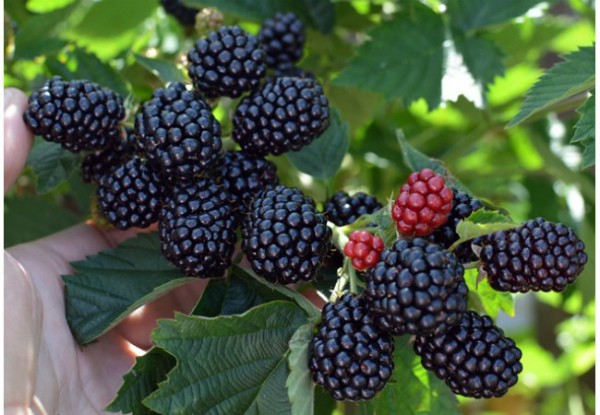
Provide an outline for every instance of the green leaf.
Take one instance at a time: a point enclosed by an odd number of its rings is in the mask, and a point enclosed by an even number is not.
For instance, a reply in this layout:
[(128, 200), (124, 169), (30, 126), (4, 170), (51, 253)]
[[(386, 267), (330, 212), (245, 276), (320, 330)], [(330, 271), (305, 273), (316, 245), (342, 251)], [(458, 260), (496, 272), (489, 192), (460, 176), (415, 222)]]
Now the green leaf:
[(158, 5), (158, 1), (140, 0), (103, 0), (94, 3), (89, 9), (74, 31), (78, 35), (88, 38), (99, 38), (114, 37), (136, 28), (144, 22), (147, 18), (151, 16)]
[(228, 278), (215, 279), (211, 279), (203, 294), (201, 299), (192, 313), (195, 315), (207, 317), (216, 317), (222, 315), (227, 315), (240, 314), (254, 307), (272, 299), (288, 299), (282, 295), (273, 296), (268, 293), (264, 298), (261, 294), (262, 290), (264, 295), (264, 286), (259, 286), (252, 280), (239, 276), (239, 272), (234, 271)]
[(449, 388), (432, 373), (428, 371), (422, 366), (419, 358), (412, 349), (412, 344), (409, 340), (409, 336), (396, 337), (396, 347), (394, 353), (394, 361), (395, 367), (393, 377), (386, 386), (371, 402), (371, 408), (367, 413), (374, 413), (378, 415), (416, 414), (431, 414), (460, 415), (460, 411), (456, 397), (451, 392)]
[(285, 11), (290, 11), (295, 13), (303, 20), (326, 34), (333, 29), (335, 10), (333, 4), (330, 0), (299, 0), (295, 1), (283, 0), (262, 0), (258, 2), (253, 0), (185, 0), (185, 4), (196, 8), (209, 7), (214, 7), (224, 12), (259, 21), (272, 17), (276, 12)]
[(27, 0), (27, 9), (35, 13), (47, 13), (67, 6), (71, 4), (77, 0)]
[(571, 140), (571, 143), (580, 142), (584, 147), (582, 168), (590, 167), (595, 164), (595, 94), (593, 93), (582, 106), (577, 110), (581, 115), (581, 117), (575, 125), (575, 133)]
[(349, 144), (349, 125), (341, 119), (338, 112), (334, 110), (331, 113), (330, 125), (324, 133), (310, 144), (297, 151), (287, 153), (288, 157), (297, 169), (316, 178), (324, 179), (328, 179), (334, 176), (341, 166), (343, 159), (348, 150)]
[(469, 289), (469, 303), (470, 307), (475, 309), (488, 315), (494, 319), (498, 317), (499, 311), (503, 311), (510, 316), (514, 316), (514, 298), (511, 293), (494, 290), (486, 279), (477, 282), (479, 272), (475, 269), (468, 269), (465, 273), (465, 280)]
[(4, 222), (4, 245), (8, 247), (21, 243), (31, 241), (46, 236), (64, 229), (81, 221), (81, 219), (64, 208), (44, 198), (25, 195), (5, 199)]
[(41, 139), (37, 139), (26, 163), (31, 167), (37, 178), (37, 192), (43, 194), (48, 193), (60, 184), (68, 179), (79, 166), (80, 161), (77, 155), (62, 148), (59, 144), (50, 142)]
[(472, 213), (469, 217), (464, 220), (459, 221), (456, 228), (456, 231), (460, 238), (455, 242), (454, 242), (451, 248), (459, 245), (474, 238), (495, 232), (514, 228), (519, 225), (515, 223), (508, 216), (498, 211), (491, 210), (486, 208), (482, 208)]
[(160, 384), (158, 389), (142, 402), (156, 412), (172, 414), (243, 413), (273, 415), (291, 413), (291, 406), (285, 384), (290, 371), (287, 362), (290, 338), (306, 320), (304, 312), (291, 302), (275, 301), (256, 307), (241, 315), (207, 318), (177, 314), (173, 320), (160, 320), (158, 328), (154, 331), (152, 337), (155, 344), (174, 356), (178, 360), (175, 369), (169, 373), (166, 381)]
[(40, 55), (44, 55), (53, 53), (63, 47), (66, 43), (64, 40), (54, 37), (61, 25), (75, 10), (79, 4), (79, 0), (74, 3), (61, 9), (48, 13), (39, 15), (29, 18), (23, 26), (19, 30), (15, 38), (15, 50), (14, 55), (15, 59), (32, 59)]
[(195, 279), (185, 277), (162, 256), (160, 249), (160, 242), (156, 233), (140, 235), (121, 244), (115, 248), (103, 251), (82, 261), (73, 262), (71, 265), (76, 272), (72, 275), (62, 276), (65, 283), (66, 317), (74, 336), (80, 344), (89, 343), (112, 328), (139, 307), (155, 299), (176, 287)]
[(416, 149), (409, 143), (402, 130), (398, 129), (396, 132), (398, 143), (400, 145), (405, 165), (413, 171), (417, 171), (428, 168), (439, 174), (444, 176), (448, 184), (460, 190), (469, 194), (473, 194), (462, 183), (452, 176), (440, 160), (426, 156), (426, 155)]
[(437, 107), (441, 100), (441, 82), (443, 73), (444, 39), (444, 26), (441, 16), (416, 2), (411, 13), (402, 13), (392, 20), (379, 25), (368, 34), (371, 40), (361, 45), (356, 56), (334, 81), (338, 84), (355, 86), (365, 90), (382, 93), (387, 99), (402, 98), (406, 105), (420, 98), (425, 99), (430, 110)]
[(181, 71), (173, 62), (156, 59), (151, 59), (136, 53), (135, 58), (137, 62), (160, 79), (165, 83), (174, 82), (184, 82), (184, 77)]
[(311, 320), (320, 316), (320, 310), (315, 307), (309, 300), (297, 291), (283, 285), (271, 283), (255, 274), (252, 270), (245, 268), (237, 264), (232, 264), (232, 271), (242, 278), (251, 285), (253, 289), (257, 290), (262, 297), (269, 300), (281, 299), (282, 296), (293, 301), (304, 310)]
[(448, 0), (447, 4), (451, 25), (459, 28), (466, 32), (499, 23), (519, 16), (523, 14), (543, 0), (502, 0), (492, 1), (470, 0)]
[(286, 383), (288, 390), (288, 395), (292, 406), (291, 415), (312, 415), (314, 412), (314, 385), (311, 372), (308, 366), (309, 358), (309, 345), (313, 335), (314, 325), (313, 321), (303, 325), (295, 332), (290, 341), (290, 353), (288, 359), (290, 370)]
[(476, 36), (461, 36), (455, 34), (454, 39), (457, 50), (462, 55), (465, 65), (475, 80), (487, 90), (489, 84), (492, 84), (496, 76), (502, 76), (504, 73), (503, 54), (498, 48), (494, 42), (488, 39)]
[(134, 366), (124, 377), (124, 381), (119, 390), (116, 397), (108, 406), (106, 410), (112, 412), (132, 413), (134, 415), (150, 415), (155, 413), (142, 404), (142, 400), (158, 388), (158, 384), (166, 379), (168, 373), (175, 367), (176, 361), (174, 357), (159, 348), (153, 348), (142, 356), (137, 358)]
[(549, 111), (560, 104), (570, 100), (580, 94), (593, 88), (595, 84), (595, 46), (582, 48), (563, 57), (565, 61), (555, 65), (544, 73), (538, 81), (528, 92), (519, 113), (508, 123), (507, 128), (517, 125), (537, 114)]
[(53, 75), (57, 75), (67, 80), (84, 79), (97, 83), (102, 86), (109, 88), (120, 95), (125, 99), (128, 95), (130, 90), (130, 86), (118, 72), (108, 64), (103, 62), (94, 54), (83, 50), (79, 48), (75, 48), (72, 52), (67, 53), (68, 60), (76, 62), (76, 66), (74, 70), (57, 59), (48, 59), (46, 63), (47, 67)]

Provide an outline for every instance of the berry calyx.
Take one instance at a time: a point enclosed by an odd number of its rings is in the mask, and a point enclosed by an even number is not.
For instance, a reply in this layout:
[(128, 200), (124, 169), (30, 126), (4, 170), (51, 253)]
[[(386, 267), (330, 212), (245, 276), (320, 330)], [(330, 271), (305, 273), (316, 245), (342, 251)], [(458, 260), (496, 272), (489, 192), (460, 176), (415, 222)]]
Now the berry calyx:
[(344, 254), (351, 259), (352, 266), (359, 271), (363, 271), (373, 266), (377, 263), (384, 248), (384, 243), (383, 239), (366, 231), (353, 231), (349, 236), (349, 241), (344, 248)]
[(452, 208), (452, 203), (454, 195), (451, 189), (447, 186), (443, 177), (427, 167), (420, 171), (411, 173), (406, 184), (403, 185), (392, 209), (392, 217), (397, 224), (398, 231), (404, 235), (426, 236), (447, 222), (449, 214)]

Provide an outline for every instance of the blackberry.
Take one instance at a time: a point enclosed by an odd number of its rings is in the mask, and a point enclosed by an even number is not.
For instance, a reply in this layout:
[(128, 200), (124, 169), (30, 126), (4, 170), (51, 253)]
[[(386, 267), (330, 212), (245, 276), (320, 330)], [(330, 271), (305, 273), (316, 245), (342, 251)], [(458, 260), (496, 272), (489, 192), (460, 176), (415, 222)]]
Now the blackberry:
[(434, 231), (427, 239), (444, 247), (444, 248), (448, 248), (460, 238), (456, 232), (456, 227), (460, 221), (467, 218), (475, 211), (484, 207), (484, 204), (479, 200), (462, 191), (452, 188), (454, 196), (452, 203), (452, 208), (450, 212), (446, 223)]
[(82, 150), (99, 149), (106, 147), (119, 136), (118, 124), (125, 118), (125, 111), (121, 97), (116, 93), (95, 83), (85, 80), (76, 80), (66, 81), (56, 76), (45, 82), (41, 88), (29, 97), (28, 106), (23, 116), (25, 124), (36, 134), (48, 141), (60, 143), (62, 147), (73, 152), (78, 152)]
[(338, 191), (331, 198), (324, 202), (324, 207), (323, 212), (329, 222), (333, 223), (337, 226), (345, 226), (354, 223), (361, 215), (374, 213), (383, 207), (374, 197), (362, 192), (358, 192), (351, 196), (347, 193), (343, 191)]
[(366, 287), (364, 293), (366, 302), (376, 322), (381, 329), (399, 335), (407, 333), (423, 335), (429, 333), (442, 331), (458, 320), (467, 307), (467, 288), (463, 278), (464, 268), (451, 253), (441, 247), (422, 238), (415, 238), (411, 240), (397, 240), (392, 247), (383, 251), (378, 263), (368, 271), (365, 277)]
[(382, 332), (375, 326), (366, 305), (362, 299), (351, 294), (346, 294), (335, 303), (327, 303), (322, 310), (322, 319), (309, 346), (309, 367), (313, 375), (313, 380), (327, 389), (336, 400), (350, 400), (354, 401), (370, 399), (385, 386), (392, 374), (394, 367), (393, 359), (394, 343), (390, 335)]
[(421, 357), (422, 365), (427, 369), (432, 371), (450, 387), (453, 393), (468, 397), (480, 398), (502, 397), (518, 380), (518, 374), (523, 370), (520, 361), (522, 353), (511, 338), (505, 337), (502, 329), (494, 325), (490, 317), (486, 316), (481, 316), (471, 310), (463, 314), (459, 322), (444, 333), (428, 337), (417, 336), (414, 343), (415, 352)]
[(196, 15), (199, 11), (199, 9), (191, 8), (186, 6), (179, 0), (159, 0), (162, 6), (166, 13), (174, 17), (179, 21), (182, 26), (194, 26), (196, 17)]
[(164, 88), (160, 88), (154, 91), (152, 99), (143, 104), (135, 120), (135, 131), (138, 139), (137, 143), (139, 151), (145, 155), (161, 176), (175, 182), (180, 182), (190, 181), (199, 174), (213, 168), (218, 160), (222, 146), (220, 125), (213, 115), (209, 107), (197, 92), (188, 90), (183, 83), (175, 82)]
[(160, 206), (160, 201), (162, 194), (159, 179), (148, 167), (145, 162), (138, 158), (134, 157), (111, 172), (102, 176), (98, 181), (97, 194), (98, 204), (103, 215), (111, 224), (120, 229), (127, 229), (131, 227), (145, 228), (157, 220)]
[(284, 69), (291, 68), (302, 56), (304, 46), (306, 38), (305, 28), (303, 22), (293, 13), (278, 13), (272, 18), (264, 20), (261, 28), (258, 34), (258, 38), (263, 49), (266, 55), (266, 63), (268, 67), (273, 68)]
[(256, 195), (244, 220), (242, 228), (242, 248), (255, 272), (269, 281), (285, 284), (311, 280), (321, 265), (331, 239), (331, 232), (323, 215), (316, 210), (314, 201), (295, 188), (288, 188), (283, 185), (279, 185), (272, 189), (265, 190)]
[(551, 223), (540, 217), (526, 222), (514, 229), (496, 232), (485, 236), (480, 242), (482, 246), (480, 257), (483, 269), (492, 288), (501, 291), (519, 292), (536, 291), (563, 291), (567, 285), (573, 283), (584, 267), (587, 261), (584, 244), (577, 236), (572, 229), (562, 224)]
[(82, 162), (81, 169), (82, 179), (87, 183), (97, 183), (101, 177), (133, 157), (135, 152), (135, 137), (132, 129), (126, 127), (125, 132), (123, 136), (119, 136), (115, 143), (111, 147), (93, 152), (85, 156)]
[(226, 26), (212, 32), (205, 38), (199, 39), (188, 53), (188, 73), (196, 89), (209, 98), (214, 98), (222, 96), (239, 97), (245, 92), (255, 89), (266, 73), (266, 67), (264, 63), (265, 54), (259, 45), (258, 39), (236, 26)]
[(229, 202), (239, 217), (245, 214), (249, 205), (257, 192), (278, 184), (277, 169), (273, 163), (263, 158), (250, 156), (242, 152), (232, 151), (227, 151), (222, 158), (215, 172), (218, 181), (231, 198)]
[(399, 233), (410, 236), (414, 235), (421, 236), (428, 236), (436, 229), (445, 224), (452, 207), (453, 191), (446, 185), (444, 177), (428, 168), (424, 168), (420, 171), (411, 173), (407, 182), (403, 186), (392, 208), (391, 216), (397, 224), (397, 229)]
[(258, 156), (269, 154), (279, 155), (288, 151), (297, 150), (310, 143), (317, 137), (321, 135), (329, 125), (329, 111), (328, 102), (320, 85), (315, 80), (306, 78), (280, 77), (267, 82), (260, 90), (242, 99), (234, 113), (232, 138), (241, 146), (243, 151)]
[[(294, 66), (289, 67), (281, 68), (275, 70), (272, 76), (275, 77), (288, 77), (303, 78), (307, 78), (312, 79), (316, 81), (317, 79), (315, 75), (311, 72), (301, 68)], [(272, 77), (268, 77), (268, 81), (272, 80)]]
[(159, 233), (161, 241), (161, 249), (166, 258), (181, 270), (185, 275), (206, 278), (221, 276), (230, 265), (236, 239), (236, 222), (231, 213), (228, 194), (213, 180), (209, 178), (201, 178), (190, 184), (176, 185), (165, 198), (163, 206), (160, 210)]

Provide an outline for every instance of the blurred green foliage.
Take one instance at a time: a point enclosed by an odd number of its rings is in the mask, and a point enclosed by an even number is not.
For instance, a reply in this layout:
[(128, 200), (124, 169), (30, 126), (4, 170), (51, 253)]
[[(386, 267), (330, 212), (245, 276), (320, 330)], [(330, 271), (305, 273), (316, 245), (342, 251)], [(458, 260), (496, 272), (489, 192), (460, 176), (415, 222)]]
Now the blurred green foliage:
[[(302, 187), (319, 202), (338, 190), (370, 192), (383, 201), (395, 194), (409, 172), (396, 136), (400, 130), (414, 148), (443, 162), (444, 166), (475, 195), (509, 212), (516, 222), (540, 216), (572, 226), (586, 243), (590, 262), (576, 284), (561, 294), (529, 294), (526, 301), (533, 303), (533, 313), (525, 319), (529, 324), (509, 332), (523, 350), (524, 371), (517, 386), (507, 397), (483, 402), (461, 400), (464, 414), (592, 414), (595, 406), (593, 386), (594, 350), (595, 191), (593, 167), (582, 168), (582, 148), (570, 138), (594, 144), (593, 97), (582, 107), (587, 91), (508, 129), (507, 125), (519, 112), (527, 92), (546, 70), (561, 60), (559, 56), (594, 44), (595, 34), (593, 1), (575, 0), (550, 1), (413, 0), (339, 1), (213, 1), (187, 0), (187, 4), (223, 7), (227, 24), (236, 23), (255, 33), (261, 19), (280, 9), (295, 9), (309, 25), (307, 45), (301, 66), (318, 76), (336, 113), (338, 129), (349, 131), (350, 143), (332, 136), (332, 146), (349, 147), (336, 173), (324, 169), (319, 178), (298, 171), (307, 160), (297, 156), (275, 158), (283, 183)], [(164, 82), (185, 79), (181, 58), (199, 35), (192, 29), (183, 30), (173, 18), (166, 16), (156, 0), (6, 0), (4, 27), (5, 84), (31, 93), (52, 75), (89, 79), (114, 89), (127, 98), (130, 125), (136, 107)], [(77, 157), (38, 141), (21, 178), (5, 198), (5, 242), (8, 246), (43, 236), (90, 217), (92, 188), (78, 179)], [(226, 135), (232, 128), (227, 122), (237, 100), (222, 99), (215, 111)], [(354, 406), (336, 409), (318, 392), (316, 401), (321, 413), (358, 413), (367, 409)], [(500, 302), (495, 310), (512, 308)]]

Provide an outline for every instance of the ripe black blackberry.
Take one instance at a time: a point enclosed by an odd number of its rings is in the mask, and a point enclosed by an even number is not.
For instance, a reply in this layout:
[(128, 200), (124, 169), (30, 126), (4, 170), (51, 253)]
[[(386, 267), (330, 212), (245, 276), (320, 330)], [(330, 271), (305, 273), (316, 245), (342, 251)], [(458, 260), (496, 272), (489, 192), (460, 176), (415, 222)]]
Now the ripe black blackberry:
[(303, 22), (293, 13), (278, 13), (272, 18), (264, 20), (261, 28), (258, 34), (258, 38), (263, 49), (266, 55), (266, 63), (268, 67), (278, 69), (287, 69), (292, 67), (302, 56), (304, 46), (306, 38), (305, 28)]
[(157, 220), (159, 212), (162, 193), (159, 179), (140, 158), (134, 157), (109, 173), (102, 176), (99, 180), (96, 192), (98, 202), (101, 213), (111, 224), (120, 229), (127, 229), (131, 227), (145, 228)]
[(495, 289), (501, 291), (519, 292), (536, 291), (563, 291), (567, 285), (573, 283), (584, 267), (587, 262), (584, 243), (579, 239), (572, 229), (562, 224), (552, 223), (540, 218), (527, 221), (520, 226), (510, 230), (496, 232), (485, 236), (480, 242), (482, 248), (480, 254), (481, 263), (490, 284)]
[(179, 0), (159, 0), (162, 6), (166, 13), (174, 17), (179, 21), (182, 26), (194, 26), (196, 17), (196, 15), (199, 11), (199, 9), (187, 7)]
[(125, 111), (121, 97), (116, 93), (95, 83), (85, 80), (77, 80), (65, 81), (61, 77), (55, 76), (44, 83), (42, 87), (29, 97), (28, 106), (23, 116), (26, 125), (30, 127), (34, 134), (42, 136), (45, 140), (60, 143), (62, 147), (73, 152), (78, 152), (82, 150), (101, 149), (111, 144), (119, 135), (118, 123), (125, 118)]
[(164, 88), (160, 88), (154, 91), (152, 99), (143, 104), (135, 120), (135, 129), (138, 149), (150, 162), (162, 177), (170, 181), (179, 182), (191, 181), (197, 175), (214, 167), (218, 160), (222, 146), (220, 125), (213, 115), (210, 108), (197, 92), (186, 89), (183, 83), (175, 82)]
[(422, 335), (441, 332), (458, 320), (467, 307), (467, 289), (463, 278), (464, 268), (451, 253), (445, 250), (439, 245), (430, 242), (423, 238), (415, 238), (410, 240), (399, 240), (391, 247), (383, 251), (379, 261), (365, 276), (366, 287), (364, 292), (365, 300), (376, 322), (381, 329), (397, 335), (408, 333)]
[(479, 200), (466, 193), (453, 188), (452, 190), (454, 194), (452, 205), (452, 209), (449, 214), (447, 222), (436, 230), (426, 238), (429, 240), (440, 245), (445, 248), (449, 248), (453, 243), (459, 239), (456, 229), (457, 224), (462, 220), (467, 218), (475, 211), (484, 207), (484, 204)]
[(327, 303), (322, 311), (322, 319), (310, 344), (309, 367), (313, 375), (313, 380), (327, 389), (336, 400), (367, 400), (373, 398), (376, 393), (382, 389), (390, 378), (394, 369), (393, 358), (394, 344), (392, 336), (380, 331), (374, 324), (367, 307), (362, 299), (351, 294), (346, 294), (335, 303)]
[(432, 371), (450, 387), (453, 393), (468, 397), (480, 398), (502, 397), (518, 380), (518, 374), (523, 369), (520, 360), (522, 353), (511, 338), (505, 337), (502, 329), (494, 325), (490, 317), (486, 316), (481, 316), (471, 310), (462, 315), (460, 321), (445, 332), (434, 336), (417, 336), (414, 343), (415, 352), (421, 357), (422, 365), (427, 369)]
[(230, 202), (233, 209), (237, 216), (241, 217), (245, 214), (256, 193), (262, 190), (278, 184), (277, 169), (273, 163), (261, 157), (253, 157), (242, 152), (232, 151), (227, 151), (221, 159), (215, 173), (218, 182), (229, 195), (231, 197)]
[(188, 73), (196, 89), (209, 98), (214, 98), (222, 96), (239, 97), (245, 92), (252, 90), (257, 87), (259, 83), (266, 73), (266, 67), (264, 63), (265, 55), (259, 44), (258, 39), (254, 36), (249, 34), (237, 26), (226, 26), (212, 32), (205, 38), (199, 39), (188, 53)]
[(263, 156), (270, 153), (277, 155), (293, 150), (297, 150), (310, 143), (317, 137), (321, 135), (329, 125), (329, 111), (328, 102), (321, 87), (316, 80), (305, 78), (282, 77), (273, 79), (256, 92), (242, 99), (234, 113), (232, 138), (241, 146), (243, 151), (258, 156)]
[(343, 191), (338, 191), (331, 198), (324, 202), (324, 207), (323, 212), (327, 220), (338, 226), (345, 226), (354, 223), (361, 215), (373, 213), (382, 208), (382, 204), (375, 199), (374, 197), (363, 192), (356, 193), (351, 196), (347, 193)]
[(221, 276), (231, 263), (236, 239), (236, 228), (237, 224), (232, 214), (227, 192), (212, 179), (208, 178), (201, 178), (190, 184), (175, 185), (166, 196), (163, 205), (160, 210), (159, 231), (161, 242), (161, 249), (166, 258), (179, 268), (185, 275), (203, 278), (208, 278)]
[(84, 182), (91, 183), (97, 183), (101, 177), (133, 157), (136, 150), (134, 131), (125, 126), (123, 135), (119, 136), (115, 142), (111, 147), (93, 152), (85, 156), (81, 165), (81, 172)]
[(314, 201), (295, 188), (288, 188), (283, 185), (279, 185), (271, 189), (265, 190), (256, 195), (244, 219), (242, 230), (242, 248), (255, 272), (269, 281), (285, 284), (311, 280), (321, 265), (331, 239), (331, 231), (327, 226), (325, 217), (316, 210)]

